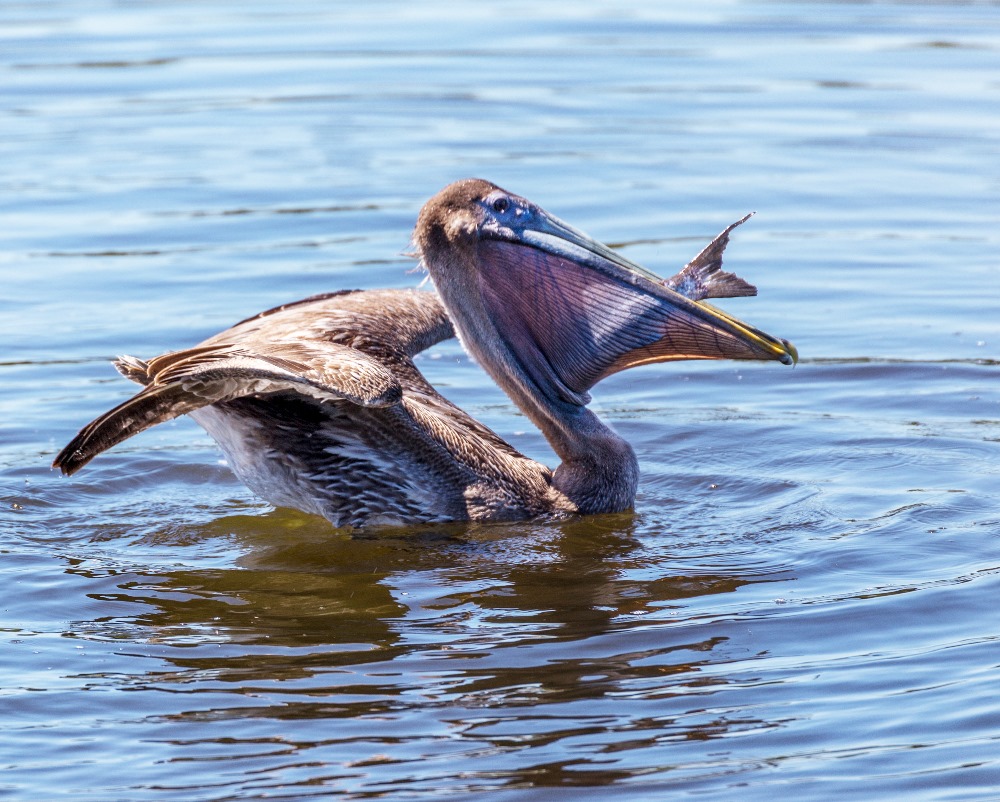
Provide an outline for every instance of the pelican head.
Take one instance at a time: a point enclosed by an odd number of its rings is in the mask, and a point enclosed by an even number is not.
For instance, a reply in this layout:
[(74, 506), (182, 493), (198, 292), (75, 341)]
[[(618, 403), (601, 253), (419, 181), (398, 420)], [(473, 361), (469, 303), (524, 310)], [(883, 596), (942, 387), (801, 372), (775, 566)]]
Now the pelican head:
[(553, 401), (584, 405), (590, 400), (587, 391), (599, 380), (615, 372), (641, 364), (682, 359), (772, 360), (792, 365), (798, 357), (792, 344), (767, 334), (702, 301), (693, 300), (665, 286), (662, 279), (530, 202), (483, 179), (468, 179), (449, 185), (424, 205), (413, 236), (418, 251), (456, 325), (463, 343), (509, 393), (512, 381)]

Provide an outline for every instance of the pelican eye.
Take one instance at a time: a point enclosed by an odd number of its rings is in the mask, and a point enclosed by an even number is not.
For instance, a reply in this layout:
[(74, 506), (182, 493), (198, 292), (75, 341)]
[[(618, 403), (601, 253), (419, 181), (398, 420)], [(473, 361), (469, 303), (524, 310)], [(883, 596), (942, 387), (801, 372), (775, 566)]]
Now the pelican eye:
[(494, 200), (492, 204), (493, 210), (498, 213), (503, 213), (507, 211), (510, 205), (509, 200), (505, 197), (499, 197)]

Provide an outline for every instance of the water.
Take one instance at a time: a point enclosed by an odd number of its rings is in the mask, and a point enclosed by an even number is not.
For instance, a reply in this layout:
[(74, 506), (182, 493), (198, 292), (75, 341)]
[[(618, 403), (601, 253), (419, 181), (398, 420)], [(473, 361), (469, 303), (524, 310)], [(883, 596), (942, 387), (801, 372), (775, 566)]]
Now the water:
[[(478, 4), (142, 3), (56, 0), (0, 6), (0, 278), (0, 639), (0, 798), (85, 800), (386, 799), (985, 799), (1000, 796), (999, 646), (994, 608), (1000, 585), (999, 392), (1000, 22), (995, 4), (766, 2)], [(185, 346), (273, 304), (343, 287), (415, 286), (407, 239), (422, 200), (466, 174), (492, 178), (666, 275), (747, 210), (759, 214), (735, 233), (726, 264), (761, 287), (759, 298), (724, 301), (725, 309), (796, 343), (804, 359), (793, 371), (776, 365), (661, 365), (618, 374), (596, 388), (594, 408), (634, 444), (644, 471), (635, 514), (549, 523), (464, 527), (386, 536), (348, 536), (297, 512), (269, 509), (235, 482), (207, 437), (187, 419), (156, 428), (106, 454), (68, 481), (46, 466), (79, 426), (132, 391), (106, 363), (118, 352), (146, 356)], [(419, 362), (445, 393), (527, 453), (553, 462), (542, 439), (451, 341)]]

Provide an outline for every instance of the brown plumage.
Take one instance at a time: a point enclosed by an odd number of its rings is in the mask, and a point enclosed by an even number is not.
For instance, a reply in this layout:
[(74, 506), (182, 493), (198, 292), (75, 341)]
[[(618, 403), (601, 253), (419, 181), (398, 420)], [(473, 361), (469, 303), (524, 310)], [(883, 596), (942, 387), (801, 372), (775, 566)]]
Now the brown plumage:
[[(612, 372), (648, 362), (688, 358), (794, 359), (793, 348), (698, 301), (705, 297), (753, 292), (749, 284), (719, 269), (730, 227), (672, 280), (663, 281), (545, 213), (536, 206), (485, 181), (472, 179), (451, 185), (424, 205), (413, 238), (440, 294), (405, 290), (346, 291), (313, 297), (258, 314), (192, 348), (145, 361), (123, 356), (115, 364), (123, 375), (145, 386), (139, 393), (86, 426), (55, 459), (54, 466), (71, 475), (99, 453), (157, 423), (188, 413), (218, 441), (234, 471), (255, 493), (274, 504), (322, 515), (338, 526), (368, 526), (456, 520), (505, 520), (560, 513), (616, 511), (632, 506), (639, 472), (632, 448), (586, 409), (589, 387)], [(413, 365), (412, 356), (455, 333), (467, 348), (530, 419), (540, 427), (563, 462), (555, 472), (523, 455), (437, 393)]]

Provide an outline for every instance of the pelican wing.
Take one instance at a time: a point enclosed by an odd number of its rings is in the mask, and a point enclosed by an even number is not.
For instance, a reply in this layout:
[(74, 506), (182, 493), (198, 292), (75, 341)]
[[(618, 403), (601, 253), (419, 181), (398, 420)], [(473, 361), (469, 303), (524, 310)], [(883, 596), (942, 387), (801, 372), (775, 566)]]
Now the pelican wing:
[(439, 299), (432, 293), (397, 290), (359, 291), (347, 290), (315, 296), (258, 313), (193, 348), (166, 354), (147, 361), (123, 355), (114, 364), (124, 376), (145, 386), (138, 394), (89, 423), (60, 453), (52, 464), (68, 475), (78, 470), (96, 455), (151, 426), (204, 407), (238, 399), (287, 391), (321, 405), (342, 401), (361, 408), (378, 408), (399, 404), (403, 392), (398, 373), (412, 355), (454, 334)]
[(121, 357), (116, 365), (125, 376), (146, 385), (139, 393), (91, 422), (59, 453), (52, 465), (67, 475), (73, 474), (99, 453), (152, 426), (212, 404), (265, 393), (290, 390), (324, 401), (347, 401), (362, 406), (379, 407), (399, 403), (403, 390), (390, 370), (373, 357), (344, 345), (320, 342), (263, 344), (257, 341), (253, 351), (235, 344), (219, 344), (166, 354), (147, 362), (131, 357)]

